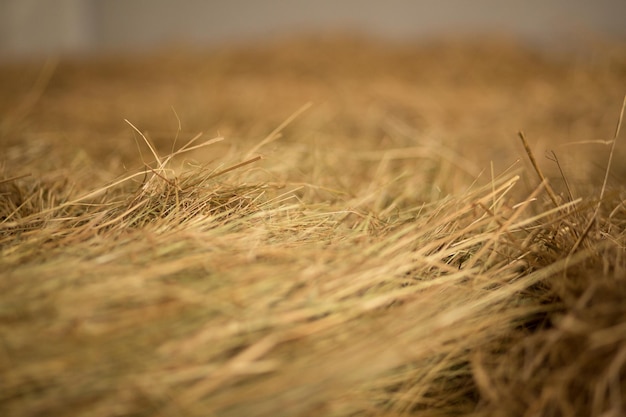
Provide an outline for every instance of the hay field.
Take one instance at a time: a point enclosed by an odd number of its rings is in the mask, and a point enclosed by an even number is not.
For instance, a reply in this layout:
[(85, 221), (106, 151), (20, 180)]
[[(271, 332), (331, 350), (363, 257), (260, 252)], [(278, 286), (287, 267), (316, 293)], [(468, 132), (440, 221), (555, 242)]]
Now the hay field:
[(595, 43), (565, 51), (542, 51), (508, 40), (445, 40), (418, 44), (388, 44), (371, 40), (329, 37), (293, 40), (204, 51), (170, 49), (153, 54), (2, 64), (0, 73), (0, 416), (452, 416), (618, 416), (626, 414), (626, 138), (616, 130), (626, 91), (626, 45)]

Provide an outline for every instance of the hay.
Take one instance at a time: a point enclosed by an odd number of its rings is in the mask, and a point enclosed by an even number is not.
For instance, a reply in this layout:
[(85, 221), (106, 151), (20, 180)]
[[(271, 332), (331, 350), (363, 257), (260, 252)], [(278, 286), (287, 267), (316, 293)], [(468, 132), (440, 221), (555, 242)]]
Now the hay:
[[(211, 52), (187, 51), (140, 57), (107, 57), (82, 61), (63, 60), (43, 66), (24, 63), (0, 67), (2, 125), (0, 178), (0, 410), (3, 416), (282, 416), (304, 415), (429, 416), (624, 415), (626, 405), (626, 292), (624, 152), (614, 126), (623, 102), (626, 55), (623, 45), (599, 46), (591, 59), (582, 53), (551, 56), (506, 41), (444, 42), (427, 45), (392, 45), (352, 39), (301, 40)], [(523, 145), (514, 135), (524, 127)]]

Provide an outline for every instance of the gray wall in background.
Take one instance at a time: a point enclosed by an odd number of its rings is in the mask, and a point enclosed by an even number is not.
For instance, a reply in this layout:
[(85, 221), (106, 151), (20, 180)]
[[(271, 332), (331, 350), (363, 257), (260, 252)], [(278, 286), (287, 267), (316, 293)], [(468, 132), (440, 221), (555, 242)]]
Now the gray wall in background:
[(93, 1), (73, 0), (0, 0), (0, 55), (29, 55), (47, 53), (82, 51), (87, 51), (94, 45), (96, 32), (91, 21)]
[(255, 40), (287, 33), (349, 31), (394, 38), (498, 32), (546, 42), (568, 35), (608, 37), (626, 40), (626, 0), (318, 0), (59, 0), (0, 0), (0, 57), (23, 56), (43, 56), (52, 54), (153, 48), (163, 44), (181, 43), (198, 44), (213, 44), (228, 41)]

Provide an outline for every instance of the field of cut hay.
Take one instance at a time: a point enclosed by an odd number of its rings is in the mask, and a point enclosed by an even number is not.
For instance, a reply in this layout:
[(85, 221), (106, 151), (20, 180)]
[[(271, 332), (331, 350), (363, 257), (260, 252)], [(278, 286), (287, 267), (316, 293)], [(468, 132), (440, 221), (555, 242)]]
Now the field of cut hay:
[(420, 44), (387, 44), (369, 40), (318, 38), (201, 51), (172, 49), (150, 54), (1, 64), (0, 74), (0, 415), (8, 417), (47, 416), (481, 416), (618, 416), (626, 414), (626, 139), (618, 127), (626, 86), (626, 47), (622, 44), (591, 44), (564, 51), (537, 50), (508, 40), (433, 41)]

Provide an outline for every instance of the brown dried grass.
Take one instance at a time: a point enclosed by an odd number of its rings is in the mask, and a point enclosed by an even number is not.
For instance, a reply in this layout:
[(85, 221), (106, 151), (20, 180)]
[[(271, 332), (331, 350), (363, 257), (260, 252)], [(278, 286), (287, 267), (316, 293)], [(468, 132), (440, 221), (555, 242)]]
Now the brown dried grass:
[[(611, 129), (619, 113), (626, 77), (626, 55), (622, 44), (553, 58), (509, 42), (444, 43), (416, 46), (330, 39), (297, 41), (231, 50), (60, 62), (37, 73), (36, 66), (24, 64), (0, 67), (3, 88), (0, 200), (0, 409), (5, 416), (229, 416), (334, 415), (619, 416), (626, 408), (626, 295), (624, 153)], [(526, 149), (513, 139), (519, 128), (527, 129)], [(208, 140), (192, 132), (208, 129), (222, 133)], [(555, 149), (552, 162), (541, 157), (546, 149)]]

